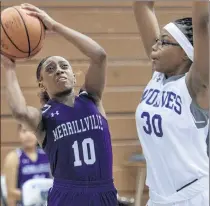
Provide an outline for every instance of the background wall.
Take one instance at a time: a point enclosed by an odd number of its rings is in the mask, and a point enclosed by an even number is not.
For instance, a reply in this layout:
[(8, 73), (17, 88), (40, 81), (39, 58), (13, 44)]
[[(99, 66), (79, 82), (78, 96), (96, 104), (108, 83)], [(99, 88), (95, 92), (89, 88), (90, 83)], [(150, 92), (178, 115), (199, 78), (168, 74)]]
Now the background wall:
[[(127, 2), (111, 1), (107, 2), (75, 1), (52, 1), (47, 0), (39, 1), (28, 0), (27, 2), (41, 7), (54, 18), (58, 21), (76, 30), (88, 35), (104, 47), (109, 56), (108, 65), (108, 78), (103, 100), (111, 130), (113, 147), (114, 161), (114, 173), (115, 183), (119, 191), (119, 195), (133, 196), (135, 191), (136, 168), (127, 168), (123, 165), (132, 153), (141, 152), (141, 148), (137, 136), (134, 119), (135, 115), (135, 110), (140, 98), (145, 85), (151, 77), (151, 66), (146, 57), (140, 37), (137, 28), (132, 9), (132, 2)], [(35, 76), (36, 67), (41, 59), (46, 56), (53, 55), (58, 55), (63, 56), (70, 61), (77, 75), (77, 87), (79, 88), (84, 80), (84, 74), (88, 67), (88, 63), (87, 58), (83, 55), (72, 45), (56, 34), (52, 33), (47, 36), (44, 47), (40, 53), (31, 60), (17, 64), (17, 73), (22, 90), (29, 105), (39, 107), (39, 99), (37, 96), (38, 91)], [(6, 152), (20, 145), (16, 130), (16, 124), (12, 117), (5, 98), (4, 82), (4, 72), (2, 69), (1, 74), (1, 163), (2, 165)], [(172, 2), (160, 2), (156, 3), (157, 15), (161, 26), (173, 20), (186, 16), (191, 16), (191, 2), (174, 1)], [(23, 1), (13, 0), (8, 1), (3, 1), (2, 8), (23, 3)], [(147, 199), (147, 190), (145, 186), (145, 199)]]

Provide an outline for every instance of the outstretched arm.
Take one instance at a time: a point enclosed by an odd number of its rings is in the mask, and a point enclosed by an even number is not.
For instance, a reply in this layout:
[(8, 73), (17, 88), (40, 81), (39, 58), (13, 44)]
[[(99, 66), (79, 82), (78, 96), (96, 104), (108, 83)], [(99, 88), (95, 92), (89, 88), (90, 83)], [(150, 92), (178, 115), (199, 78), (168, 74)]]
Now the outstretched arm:
[(160, 32), (159, 25), (156, 16), (154, 12), (154, 2), (152, 1), (137, 1), (133, 3), (134, 13), (139, 31), (143, 42), (144, 47), (148, 57), (150, 58), (151, 53), (152, 51), (152, 47), (155, 43), (156, 39), (159, 38)]
[(106, 54), (103, 48), (97, 43), (93, 40), (87, 36), (79, 32), (65, 26), (60, 23), (57, 22), (42, 10), (30, 4), (24, 4), (23, 3), (22, 8), (29, 10), (28, 14), (39, 18), (44, 23), (48, 30), (50, 30), (54, 31), (62, 36), (67, 40), (77, 47), (80, 51), (90, 58), (90, 64), (85, 80), (84, 89), (95, 97), (96, 101), (100, 101), (101, 100), (103, 89), (104, 91), (106, 72)]
[(1, 55), (1, 65), (5, 70), (6, 88), (6, 92), (8, 103), (9, 106), (15, 119), (19, 122), (23, 124), (32, 131), (37, 133), (37, 138), (40, 144), (43, 140), (43, 135), (37, 131), (38, 126), (41, 121), (41, 112), (37, 109), (33, 107), (31, 107), (27, 105), (24, 97), (19, 85), (15, 70), (16, 68), (16, 64), (6, 57), (5, 57)]
[(207, 109), (208, 107), (208, 99), (209, 77), (209, 29), (208, 31), (209, 23), (209, 11), (208, 13), (209, 2), (194, 2), (193, 5), (193, 27), (194, 49), (194, 59), (193, 64), (188, 74), (187, 81), (188, 87), (191, 93), (191, 95), (195, 100), (202, 108)]

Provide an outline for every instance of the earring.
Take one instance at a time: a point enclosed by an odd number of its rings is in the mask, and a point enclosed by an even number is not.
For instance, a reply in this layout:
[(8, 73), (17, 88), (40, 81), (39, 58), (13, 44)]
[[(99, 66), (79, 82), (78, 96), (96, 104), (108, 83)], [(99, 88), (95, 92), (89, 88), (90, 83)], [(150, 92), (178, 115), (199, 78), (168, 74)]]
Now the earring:
[(45, 92), (46, 90), (46, 88), (42, 85), (44, 84), (39, 83), (39, 85), (41, 89), (42, 92)]

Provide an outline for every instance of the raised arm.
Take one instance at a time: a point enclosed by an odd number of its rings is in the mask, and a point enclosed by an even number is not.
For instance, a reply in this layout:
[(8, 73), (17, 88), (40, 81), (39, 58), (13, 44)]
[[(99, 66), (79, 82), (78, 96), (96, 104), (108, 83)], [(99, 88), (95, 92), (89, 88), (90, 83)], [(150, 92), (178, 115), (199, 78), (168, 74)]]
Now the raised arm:
[(10, 206), (16, 206), (16, 201), (21, 200), (21, 193), (20, 189), (17, 188), (17, 183), (18, 169), (19, 161), (17, 155), (15, 151), (11, 151), (6, 157), (4, 162), (4, 166), (3, 171), (6, 179), (7, 197), (7, 204)]
[(100, 45), (90, 38), (80, 33), (61, 24), (56, 22), (53, 28), (53, 30), (61, 35), (69, 41), (74, 45), (83, 53), (88, 57), (90, 58), (90, 65), (87, 73), (85, 79), (84, 89), (88, 92), (92, 94), (96, 99), (97, 100), (101, 100), (103, 89), (104, 91), (106, 72), (106, 54), (104, 50)]
[(23, 95), (19, 85), (15, 70), (16, 68), (16, 64), (6, 57), (5, 57), (1, 55), (1, 65), (5, 70), (6, 89), (6, 93), (9, 106), (15, 119), (19, 122), (23, 124), (32, 131), (37, 133), (37, 138), (40, 144), (42, 142), (44, 138), (44, 134), (43, 134), (37, 130), (39, 125), (41, 121), (41, 112), (37, 109), (33, 107), (28, 106)]
[(209, 100), (208, 98), (209, 78), (209, 29), (208, 31), (209, 23), (209, 11), (208, 13), (209, 2), (194, 2), (193, 5), (193, 27), (194, 49), (194, 61), (187, 78), (187, 83), (192, 96), (193, 96), (196, 101), (202, 108), (207, 109)]
[(24, 4), (23, 3), (22, 8), (29, 10), (28, 14), (40, 18), (47, 28), (47, 29), (55, 32), (59, 34), (74, 45), (83, 53), (88, 57), (90, 58), (90, 64), (85, 80), (84, 89), (95, 97), (97, 101), (100, 101), (105, 84), (106, 70), (106, 54), (104, 50), (100, 45), (90, 38), (83, 34), (65, 26), (60, 23), (57, 22), (42, 10), (30, 4)]
[(159, 25), (156, 16), (154, 12), (154, 2), (150, 1), (135, 1), (133, 5), (134, 11), (134, 13), (139, 31), (143, 42), (144, 47), (148, 57), (150, 58), (151, 53), (152, 51), (152, 47), (155, 43), (156, 39), (159, 38), (160, 32)]

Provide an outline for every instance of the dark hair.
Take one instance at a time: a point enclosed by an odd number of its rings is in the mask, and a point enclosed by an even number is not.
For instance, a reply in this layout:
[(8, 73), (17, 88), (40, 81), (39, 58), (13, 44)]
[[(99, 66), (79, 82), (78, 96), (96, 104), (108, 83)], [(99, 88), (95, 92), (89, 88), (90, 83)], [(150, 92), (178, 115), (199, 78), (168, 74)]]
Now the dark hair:
[(191, 17), (187, 17), (185, 18), (179, 19), (174, 22), (174, 23), (182, 32), (187, 38), (190, 42), (192, 45), (193, 47), (193, 30), (192, 19)]
[[(40, 81), (41, 77), (41, 72), (42, 66), (47, 59), (51, 57), (52, 56), (48, 56), (41, 60), (38, 66), (36, 71), (36, 75), (37, 81)], [(47, 92), (45, 91), (41, 91), (39, 94), (40, 99), (40, 103), (43, 105), (47, 103), (48, 102), (50, 98)], [(39, 85), (40, 87), (40, 82)]]
[(20, 132), (22, 130), (23, 126), (22, 124), (18, 123), (17, 128), (18, 132)]

